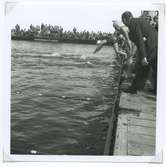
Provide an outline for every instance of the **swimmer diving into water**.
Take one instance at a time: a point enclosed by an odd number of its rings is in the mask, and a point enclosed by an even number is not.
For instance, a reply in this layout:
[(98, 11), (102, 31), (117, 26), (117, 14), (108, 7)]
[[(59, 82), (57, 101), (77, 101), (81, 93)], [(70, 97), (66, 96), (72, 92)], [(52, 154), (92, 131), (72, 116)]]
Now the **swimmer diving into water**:
[(121, 56), (127, 57), (127, 53), (125, 53), (125, 52), (120, 50), (118, 45), (118, 41), (116, 40), (117, 39), (112, 36), (110, 36), (110, 38), (106, 40), (98, 40), (97, 43), (97, 47), (93, 53), (95, 53), (102, 49), (105, 44), (111, 44), (112, 45), (114, 49), (116, 54), (119, 55), (123, 55)]
[[(105, 44), (109, 44), (112, 45), (115, 51), (115, 52), (118, 56), (122, 56), (126, 58), (127, 57), (127, 53), (121, 50), (120, 49), (118, 44), (117, 33), (117, 32), (123, 36), (124, 36), (125, 40), (126, 39), (130, 38), (128, 36), (128, 31), (120, 22), (114, 21), (113, 22), (113, 26), (115, 29), (115, 33), (111, 35), (108, 36), (107, 39), (102, 40), (98, 40), (97, 43), (98, 46), (97, 47), (93, 53), (95, 53), (99, 51)], [(132, 46), (130, 45), (132, 44), (128, 43), (129, 48)], [(129, 41), (128, 39), (127, 41)]]

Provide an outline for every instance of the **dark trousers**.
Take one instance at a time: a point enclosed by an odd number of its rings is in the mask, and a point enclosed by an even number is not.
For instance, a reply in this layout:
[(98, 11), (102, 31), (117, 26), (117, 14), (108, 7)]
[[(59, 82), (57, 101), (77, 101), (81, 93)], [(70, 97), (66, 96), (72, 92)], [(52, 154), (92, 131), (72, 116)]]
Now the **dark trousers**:
[(156, 93), (157, 89), (157, 48), (154, 49), (150, 51), (152, 52), (148, 53), (151, 55), (149, 60), (149, 64), (152, 70), (152, 74), (154, 85), (154, 90)]
[(152, 69), (152, 73), (154, 86), (154, 90), (156, 93), (157, 87), (157, 48), (156, 48), (152, 50), (151, 50), (148, 55), (149, 55), (149, 60), (148, 58), (149, 65), (145, 66), (142, 65), (141, 60), (138, 56), (135, 67), (135, 70), (136, 74), (132, 82), (132, 86), (131, 84), (132, 89), (137, 90), (142, 90), (144, 87), (148, 77), (149, 71), (150, 73), (150, 68)]
[(142, 65), (141, 62), (136, 62), (135, 72), (136, 74), (132, 82), (132, 86), (131, 84), (132, 89), (137, 90), (142, 90), (144, 88), (146, 81), (147, 80), (150, 69), (150, 66), (149, 65), (145, 66)]

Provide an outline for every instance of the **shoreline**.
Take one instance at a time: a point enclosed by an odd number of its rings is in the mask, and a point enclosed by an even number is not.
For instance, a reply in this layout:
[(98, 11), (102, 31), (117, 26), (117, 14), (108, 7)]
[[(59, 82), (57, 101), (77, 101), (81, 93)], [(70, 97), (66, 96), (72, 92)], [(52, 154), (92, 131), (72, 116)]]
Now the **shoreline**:
[(12, 37), (11, 40), (26, 41), (30, 41), (34, 42), (32, 41), (45, 42), (60, 43), (66, 43), (81, 44), (89, 44), (94, 45), (96, 44), (96, 40), (86, 40), (72, 39), (61, 39), (61, 40), (42, 38), (38, 38), (24, 37)]

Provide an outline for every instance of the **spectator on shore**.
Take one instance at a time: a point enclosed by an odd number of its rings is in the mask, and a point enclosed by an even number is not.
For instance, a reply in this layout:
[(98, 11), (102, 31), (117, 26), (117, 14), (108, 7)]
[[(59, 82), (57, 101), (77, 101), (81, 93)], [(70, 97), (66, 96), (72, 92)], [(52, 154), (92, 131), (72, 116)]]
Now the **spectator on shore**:
[[(31, 24), (28, 30), (24, 31), (24, 33), (22, 33), (19, 25), (17, 24), (15, 27), (15, 29), (12, 29), (12, 36), (18, 37), (18, 36), (23, 38), (28, 36), (29, 33), (30, 37), (32, 35), (35, 37), (33, 38), (38, 38), (52, 40), (68, 40), (80, 42), (83, 41), (87, 41), (87, 43), (90, 42), (90, 43), (95, 41), (97, 39), (101, 39), (108, 35), (108, 33), (98, 32), (90, 32), (85, 30), (80, 32), (74, 27), (72, 30), (73, 31), (66, 31), (60, 26), (55, 25), (53, 26), (49, 24), (50, 25), (44, 24), (43, 23), (39, 26), (34, 26)], [(31, 31), (31, 34), (28, 32)]]
[(130, 93), (137, 93), (137, 90), (141, 90), (143, 89), (147, 79), (149, 72), (150, 68), (151, 68), (153, 72), (154, 88), (154, 93), (156, 93), (157, 89), (157, 42), (158, 36), (157, 32), (145, 19), (141, 18), (133, 18), (133, 16), (131, 12), (127, 11), (122, 14), (122, 20), (125, 25), (129, 28), (129, 37), (131, 41), (135, 43), (138, 49), (139, 53), (137, 59), (137, 63), (136, 74), (134, 78), (130, 87), (124, 90), (125, 92)]

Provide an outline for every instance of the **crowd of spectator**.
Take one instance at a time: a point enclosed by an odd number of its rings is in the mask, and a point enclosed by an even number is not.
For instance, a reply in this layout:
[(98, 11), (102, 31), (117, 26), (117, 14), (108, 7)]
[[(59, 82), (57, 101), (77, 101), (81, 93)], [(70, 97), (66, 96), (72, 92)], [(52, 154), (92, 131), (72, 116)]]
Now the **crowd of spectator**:
[[(55, 40), (62, 41), (85, 41), (94, 41), (94, 42), (98, 40), (99, 38), (100, 40), (103, 39), (108, 38), (111, 34), (100, 31), (96, 32), (91, 31), (91, 32), (85, 30), (83, 31), (78, 31), (74, 26), (73, 30), (69, 30), (67, 31), (65, 30), (60, 26), (55, 25), (55, 26), (48, 24), (50, 25), (44, 24), (42, 23), (40, 26), (38, 25), (35, 26), (31, 24), (29, 28), (27, 29), (21, 29), (19, 25), (17, 24), (13, 30), (12, 28), (11, 34), (12, 32), (12, 37), (20, 38), (41, 39)], [(143, 11), (140, 17), (142, 17), (146, 19), (151, 25), (153, 25), (156, 30), (158, 30), (158, 11), (152, 18), (149, 11)]]
[(38, 26), (33, 26), (32, 23), (28, 29), (21, 29), (19, 25), (17, 24), (13, 30), (12, 28), (12, 36), (21, 37), (33, 37), (38, 39), (42, 38), (40, 39), (58, 40), (81, 40), (92, 41), (96, 41), (96, 40), (104, 38), (110, 35), (110, 33), (101, 32), (101, 31), (96, 32), (92, 31), (90, 32), (85, 30), (83, 31), (76, 31), (78, 30), (74, 27), (72, 31), (69, 30), (69, 31), (64, 30), (61, 26), (54, 26), (45, 24), (41, 24), (41, 26), (37, 25)]

